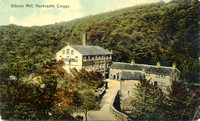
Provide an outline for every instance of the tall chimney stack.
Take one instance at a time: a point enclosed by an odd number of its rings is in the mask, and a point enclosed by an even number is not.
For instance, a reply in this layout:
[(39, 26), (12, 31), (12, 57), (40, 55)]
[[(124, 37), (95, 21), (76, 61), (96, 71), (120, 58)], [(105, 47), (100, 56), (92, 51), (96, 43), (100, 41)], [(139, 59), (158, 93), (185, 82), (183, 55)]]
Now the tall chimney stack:
[(111, 54), (113, 54), (113, 50), (111, 50)]
[(83, 43), (82, 42), (83, 46), (86, 46), (87, 44), (87, 33), (84, 33), (83, 36), (83, 41), (82, 39)]
[(69, 43), (68, 41), (67, 46), (70, 46), (70, 42)]
[(131, 60), (131, 64), (135, 64), (135, 61), (133, 60)]
[(161, 66), (160, 62), (158, 60), (157, 65), (157, 66)]
[(175, 70), (176, 67), (176, 65), (175, 61), (172, 65), (172, 66)]

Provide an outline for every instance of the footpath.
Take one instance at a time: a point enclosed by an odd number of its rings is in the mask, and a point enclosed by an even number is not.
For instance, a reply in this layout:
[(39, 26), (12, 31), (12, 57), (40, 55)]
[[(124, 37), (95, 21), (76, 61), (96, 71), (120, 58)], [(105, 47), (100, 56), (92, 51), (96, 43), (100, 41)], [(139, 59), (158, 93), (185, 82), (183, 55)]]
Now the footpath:
[[(120, 88), (120, 82), (115, 80), (114, 81), (112, 80), (107, 80), (109, 79), (105, 80), (108, 81), (108, 88), (101, 101), (101, 104), (102, 108), (98, 111), (90, 111), (88, 114), (88, 121), (100, 121), (98, 120), (105, 121), (115, 121), (117, 120), (113, 114), (111, 112), (110, 106), (113, 99), (114, 98), (115, 98), (117, 92)], [(83, 113), (79, 114), (77, 114), (83, 116), (85, 121), (85, 117)]]

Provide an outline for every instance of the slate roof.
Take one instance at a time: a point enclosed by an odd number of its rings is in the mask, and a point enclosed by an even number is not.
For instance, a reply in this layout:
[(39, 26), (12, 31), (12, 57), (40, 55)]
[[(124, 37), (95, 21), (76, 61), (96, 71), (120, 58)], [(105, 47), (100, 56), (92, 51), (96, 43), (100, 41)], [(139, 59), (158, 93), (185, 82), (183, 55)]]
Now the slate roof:
[(133, 72), (122, 71), (121, 80), (136, 80), (145, 79), (145, 74), (140, 72), (136, 72), (132, 73)]
[(152, 65), (140, 64), (134, 64), (126, 63), (118, 62), (114, 62), (110, 67), (111, 69), (115, 69), (128, 70), (136, 70), (143, 71), (143, 69), (145, 73), (161, 74), (171, 74), (171, 72), (175, 69), (171, 67), (159, 66)]
[(113, 54), (107, 50), (102, 48), (103, 47), (95, 46), (87, 46), (77, 45), (73, 45), (75, 46), (70, 46), (79, 52), (83, 55), (108, 55)]

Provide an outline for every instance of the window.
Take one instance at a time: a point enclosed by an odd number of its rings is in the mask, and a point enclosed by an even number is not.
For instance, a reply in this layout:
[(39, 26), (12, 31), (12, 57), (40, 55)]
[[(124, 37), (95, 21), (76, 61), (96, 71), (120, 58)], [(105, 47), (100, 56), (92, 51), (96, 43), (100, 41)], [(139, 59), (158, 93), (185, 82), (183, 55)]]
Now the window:
[(165, 85), (165, 82), (160, 82), (160, 85), (163, 86)]
[(71, 58), (70, 60), (71, 62), (75, 62), (75, 58)]
[(78, 56), (75, 57), (75, 62), (78, 62)]
[(104, 69), (104, 64), (101, 64), (101, 69)]
[(117, 76), (117, 80), (119, 80), (119, 76)]
[(160, 78), (160, 75), (158, 74), (157, 73), (155, 77), (157, 78)]
[(150, 73), (147, 73), (144, 75), (149, 76), (150, 76)]
[(107, 68), (109, 68), (109, 64), (107, 64)]
[(165, 75), (161, 75), (163, 76), (161, 77), (165, 79)]
[(68, 48), (67, 50), (67, 54), (70, 54), (70, 50)]
[(63, 49), (62, 54), (65, 54), (65, 50), (64, 51)]
[(74, 55), (74, 50), (71, 50), (71, 55)]
[(157, 86), (157, 81), (154, 81), (154, 85)]
[(86, 57), (84, 55), (83, 57), (83, 61), (86, 61)]

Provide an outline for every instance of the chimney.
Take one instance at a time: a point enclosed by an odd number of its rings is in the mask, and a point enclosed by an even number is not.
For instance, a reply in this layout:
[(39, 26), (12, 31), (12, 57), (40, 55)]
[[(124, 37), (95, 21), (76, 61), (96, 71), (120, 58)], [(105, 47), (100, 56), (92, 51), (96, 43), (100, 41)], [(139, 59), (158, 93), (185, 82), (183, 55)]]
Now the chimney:
[(135, 61), (133, 60), (131, 60), (131, 64), (135, 64)]
[(160, 62), (158, 60), (157, 65), (157, 66), (161, 66)]
[(83, 41), (82, 39), (83, 43), (82, 42), (83, 46), (86, 46), (87, 44), (87, 33), (84, 33), (83, 36)]
[(111, 50), (111, 54), (113, 54), (113, 50)]
[(70, 46), (70, 42), (69, 43), (68, 41), (67, 46)]
[(172, 65), (172, 66), (175, 70), (176, 67), (176, 65), (175, 61)]

